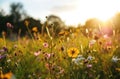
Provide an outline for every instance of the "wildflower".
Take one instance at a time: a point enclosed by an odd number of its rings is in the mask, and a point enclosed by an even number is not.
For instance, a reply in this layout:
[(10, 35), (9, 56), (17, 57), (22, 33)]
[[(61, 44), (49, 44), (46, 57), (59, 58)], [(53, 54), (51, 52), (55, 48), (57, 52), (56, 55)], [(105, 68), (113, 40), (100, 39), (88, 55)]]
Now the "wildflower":
[(13, 25), (11, 23), (7, 22), (6, 25), (7, 27), (12, 29), (13, 27)]
[(79, 61), (74, 58), (73, 57), (72, 62), (78, 65), (79, 63)]
[(69, 57), (77, 57), (79, 53), (79, 50), (76, 48), (69, 48), (67, 51)]
[(46, 43), (43, 43), (43, 45), (46, 49), (48, 47), (48, 43), (44, 42)]
[(33, 27), (32, 30), (33, 32), (37, 32), (38, 30), (38, 28), (37, 27)]
[(92, 64), (87, 64), (87, 68), (91, 68), (92, 66)]
[(108, 41), (104, 44), (106, 44), (106, 46), (111, 46), (112, 45), (112, 41), (110, 41), (112, 40)]
[(2, 55), (0, 55), (0, 59), (4, 58), (5, 56), (6, 58), (6, 54)]
[(7, 62), (9, 63), (11, 60), (12, 59), (8, 59)]
[(89, 43), (89, 45), (90, 47), (94, 45), (96, 42), (96, 40), (91, 40)]
[(109, 38), (107, 34), (103, 35), (104, 38), (107, 39)]
[(84, 60), (85, 59), (82, 55), (78, 55), (77, 59), (80, 60)]
[(89, 56), (88, 55), (87, 60), (93, 60), (95, 58), (91, 56)]
[(120, 61), (120, 58), (116, 57), (118, 56), (113, 56), (112, 59), (112, 61), (116, 63), (119, 59)]
[(29, 74), (28, 77), (29, 78), (33, 77)]
[(86, 58), (82, 57), (82, 55), (78, 55), (78, 57), (77, 58), (73, 58), (72, 61), (73, 62), (77, 65), (81, 64), (82, 65), (84, 63), (80, 62)]
[(8, 51), (8, 48), (7, 47), (3, 47), (4, 52), (5, 51)]
[(49, 71), (50, 67), (50, 64), (49, 63), (45, 63), (46, 70), (47, 68)]
[(101, 28), (102, 33), (108, 35), (109, 36), (113, 35), (113, 30), (112, 26), (103, 26), (105, 27)]
[(8, 72), (10, 73), (3, 74), (3, 75), (2, 79), (16, 79), (14, 75), (12, 74), (14, 73)]
[(48, 60), (51, 56), (51, 54), (47, 53), (46, 52), (45, 56)]
[(36, 56), (37, 56), (42, 52), (38, 51), (33, 54)]
[(0, 53), (5, 52), (3, 48), (2, 50), (1, 48)]

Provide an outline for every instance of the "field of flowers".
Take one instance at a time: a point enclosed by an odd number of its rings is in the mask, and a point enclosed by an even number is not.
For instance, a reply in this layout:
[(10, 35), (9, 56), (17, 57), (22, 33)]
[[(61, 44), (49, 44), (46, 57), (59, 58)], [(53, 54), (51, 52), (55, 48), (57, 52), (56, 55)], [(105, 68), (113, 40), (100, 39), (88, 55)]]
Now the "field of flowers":
[(114, 34), (110, 36), (106, 34), (102, 35), (95, 33), (91, 35), (90, 34), (86, 28), (86, 35), (85, 35), (80, 31), (82, 30), (77, 28), (75, 29), (71, 29), (68, 31), (61, 31), (58, 36), (59, 37), (54, 37), (49, 33), (49, 29), (46, 27), (47, 32), (46, 35), (42, 35), (38, 33), (36, 28), (33, 28), (34, 34), (31, 34), (32, 38), (32, 39), (26, 36), (21, 38), (19, 38), (19, 36), (17, 41), (11, 41), (6, 38), (5, 37), (4, 32), (2, 38), (0, 38), (0, 79), (119, 79), (120, 77), (120, 47), (119, 40), (120, 42), (119, 36), (118, 34)]

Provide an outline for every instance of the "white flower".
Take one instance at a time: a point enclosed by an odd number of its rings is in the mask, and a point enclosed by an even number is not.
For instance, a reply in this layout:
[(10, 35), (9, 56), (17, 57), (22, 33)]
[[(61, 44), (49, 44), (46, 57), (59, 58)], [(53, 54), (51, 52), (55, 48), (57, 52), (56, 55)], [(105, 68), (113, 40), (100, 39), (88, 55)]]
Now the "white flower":
[(91, 56), (89, 56), (88, 55), (87, 60), (93, 60), (95, 58)]
[(33, 53), (35, 54), (33, 55), (37, 56), (42, 52), (38, 51)]
[(78, 55), (78, 57), (76, 59), (80, 61), (85, 59), (82, 55)]
[(89, 46), (91, 46), (95, 44), (96, 42), (96, 40), (92, 40), (89, 42)]
[(119, 59), (120, 61), (120, 58), (116, 57), (118, 56), (113, 56), (112, 59), (112, 61), (116, 63)]
[(7, 62), (9, 63), (11, 60), (12, 59), (8, 59)]
[(78, 57), (73, 59), (72, 58), (72, 62), (76, 64), (77, 65), (81, 64), (82, 65), (81, 61), (85, 59), (82, 55), (78, 55)]

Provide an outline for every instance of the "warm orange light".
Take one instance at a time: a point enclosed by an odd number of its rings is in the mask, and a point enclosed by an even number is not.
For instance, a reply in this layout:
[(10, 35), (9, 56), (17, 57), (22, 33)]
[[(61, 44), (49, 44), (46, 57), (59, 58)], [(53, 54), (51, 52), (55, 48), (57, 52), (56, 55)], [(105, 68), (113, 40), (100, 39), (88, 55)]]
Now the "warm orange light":
[(77, 1), (76, 8), (75, 10), (72, 10), (64, 15), (65, 14), (61, 14), (61, 15), (60, 17), (66, 20), (65, 23), (68, 24), (77, 24), (79, 23), (84, 24), (87, 19), (93, 18), (97, 18), (101, 20), (102, 21), (106, 21), (112, 17), (118, 12), (120, 11), (120, 7), (119, 5), (120, 1), (118, 0), (75, 0)]

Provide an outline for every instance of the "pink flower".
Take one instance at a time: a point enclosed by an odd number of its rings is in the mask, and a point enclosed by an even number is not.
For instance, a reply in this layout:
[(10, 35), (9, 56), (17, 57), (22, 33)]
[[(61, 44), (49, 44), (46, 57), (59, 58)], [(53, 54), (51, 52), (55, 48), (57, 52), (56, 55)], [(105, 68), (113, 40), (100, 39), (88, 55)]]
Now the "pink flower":
[(33, 54), (36, 56), (37, 56), (42, 52), (38, 51)]
[(8, 28), (13, 28), (13, 25), (11, 23), (7, 22), (6, 25)]
[(89, 43), (89, 47), (93, 46), (96, 42), (96, 40), (91, 40)]
[(4, 49), (0, 49), (0, 53), (5, 52)]
[(87, 68), (91, 68), (92, 66), (92, 64), (87, 64)]
[(104, 38), (107, 39), (109, 38), (107, 34), (103, 35)]
[(45, 63), (45, 66), (49, 71), (50, 67), (49, 63)]
[(104, 26), (101, 30), (101, 31), (103, 34), (107, 34), (109, 36), (113, 35), (113, 28), (110, 26)]
[(43, 45), (46, 49), (48, 47), (48, 43), (44, 42), (46, 43), (43, 43)]
[(106, 42), (105, 41), (104, 48), (107, 49), (108, 49), (112, 47), (112, 41), (111, 40)]
[(47, 53), (46, 52), (45, 56), (48, 60), (51, 56), (51, 54)]
[(112, 41), (107, 41), (106, 44), (108, 46), (112, 46)]

